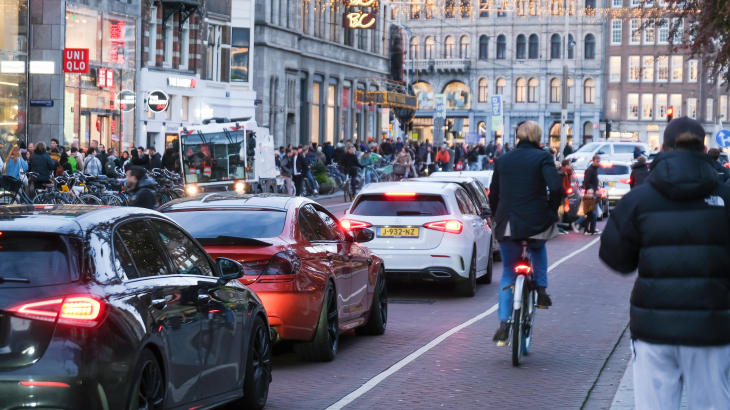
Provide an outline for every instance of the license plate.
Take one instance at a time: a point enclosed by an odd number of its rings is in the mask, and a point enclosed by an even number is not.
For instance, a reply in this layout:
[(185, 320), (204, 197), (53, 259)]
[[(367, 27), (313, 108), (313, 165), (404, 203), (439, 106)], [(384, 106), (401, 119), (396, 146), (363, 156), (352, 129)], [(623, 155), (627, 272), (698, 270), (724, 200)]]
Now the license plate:
[(614, 182), (608, 182), (608, 186), (614, 186), (617, 184)]
[(399, 227), (382, 227), (378, 229), (378, 237), (419, 237), (419, 228)]

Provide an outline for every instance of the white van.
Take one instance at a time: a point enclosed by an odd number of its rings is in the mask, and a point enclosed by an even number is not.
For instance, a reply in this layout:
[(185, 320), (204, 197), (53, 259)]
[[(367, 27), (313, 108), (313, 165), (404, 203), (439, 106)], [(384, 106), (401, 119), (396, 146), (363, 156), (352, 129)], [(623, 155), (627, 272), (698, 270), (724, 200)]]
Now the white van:
[(589, 143), (581, 147), (574, 153), (566, 157), (572, 161), (574, 169), (586, 169), (595, 154), (601, 156), (601, 162), (631, 162), (633, 159), (633, 153), (636, 146), (640, 146), (644, 155), (648, 156), (650, 152), (648, 144), (639, 142), (621, 142), (609, 140)]

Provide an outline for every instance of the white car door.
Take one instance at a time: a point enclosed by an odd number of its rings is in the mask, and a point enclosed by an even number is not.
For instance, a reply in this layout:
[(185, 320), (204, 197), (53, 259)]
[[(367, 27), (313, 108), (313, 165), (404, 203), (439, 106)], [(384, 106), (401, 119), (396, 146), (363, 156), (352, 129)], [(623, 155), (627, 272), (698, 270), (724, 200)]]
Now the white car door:
[[(477, 274), (487, 269), (488, 257), (487, 253), (489, 243), (485, 242), (487, 236), (485, 232), (484, 221), (466, 192), (462, 187), (455, 191), (459, 208), (463, 216), (465, 230), (470, 230), (472, 234), (471, 239), (476, 244)], [(471, 255), (464, 255), (465, 258)]]

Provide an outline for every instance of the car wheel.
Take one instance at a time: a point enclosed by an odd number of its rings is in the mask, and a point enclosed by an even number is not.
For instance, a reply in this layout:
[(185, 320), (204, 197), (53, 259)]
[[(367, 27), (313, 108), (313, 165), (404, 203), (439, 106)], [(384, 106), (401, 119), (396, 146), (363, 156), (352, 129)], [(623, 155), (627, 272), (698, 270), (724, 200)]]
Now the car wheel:
[(165, 384), (160, 366), (154, 354), (149, 349), (143, 349), (139, 359), (135, 368), (134, 376), (133, 389), (131, 396), (129, 410), (161, 410), (165, 408)]
[(476, 253), (477, 252), (473, 251), (470, 268), (469, 275), (467, 279), (456, 284), (456, 292), (459, 296), (468, 297), (473, 297), (476, 292)]
[(491, 248), (490, 247), (489, 254), (489, 258), (488, 263), (487, 270), (486, 274), (477, 279), (478, 283), (485, 284), (491, 284), (492, 282), (493, 267), (494, 253), (493, 253)]
[(358, 335), (381, 335), (385, 333), (387, 322), (388, 309), (387, 298), (387, 288), (385, 278), (384, 270), (381, 266), (378, 276), (377, 282), (370, 310), (370, 315), (367, 322), (364, 326), (354, 329)]
[(294, 345), (294, 351), (298, 359), (302, 361), (332, 361), (337, 353), (339, 339), (338, 332), (339, 328), (336, 292), (331, 282), (328, 282), (324, 294), (321, 311), (314, 338), (312, 341)]
[(271, 344), (269, 331), (261, 317), (257, 316), (252, 327), (251, 338), (248, 350), (243, 391), (244, 389), (243, 406), (246, 409), (251, 409), (258, 410), (263, 409), (267, 401), (269, 389), (269, 385), (272, 379), (271, 374)]

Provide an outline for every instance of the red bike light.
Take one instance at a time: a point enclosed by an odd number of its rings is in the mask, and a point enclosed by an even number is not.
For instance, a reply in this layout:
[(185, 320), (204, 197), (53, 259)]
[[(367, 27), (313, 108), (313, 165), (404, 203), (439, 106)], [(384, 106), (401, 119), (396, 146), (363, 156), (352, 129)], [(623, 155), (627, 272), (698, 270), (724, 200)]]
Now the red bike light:
[(530, 273), (532, 269), (529, 265), (524, 264), (520, 264), (516, 266), (515, 271), (518, 274), (525, 274), (525, 275)]
[(570, 195), (571, 194), (574, 192), (572, 187), (571, 187), (567, 189), (566, 193)]

